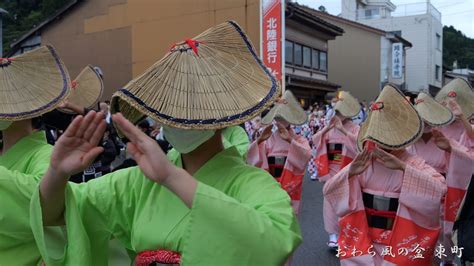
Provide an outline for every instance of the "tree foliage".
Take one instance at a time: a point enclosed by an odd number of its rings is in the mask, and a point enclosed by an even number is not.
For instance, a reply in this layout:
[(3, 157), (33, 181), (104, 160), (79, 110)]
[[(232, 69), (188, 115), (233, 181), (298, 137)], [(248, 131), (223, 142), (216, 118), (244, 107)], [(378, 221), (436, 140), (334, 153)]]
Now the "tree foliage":
[(457, 61), (458, 68), (474, 68), (474, 39), (466, 37), (461, 31), (457, 30), (452, 26), (444, 26), (443, 31), (443, 64), (447, 67), (453, 67), (453, 62)]
[(48, 17), (52, 15), (71, 0), (0, 0), (0, 8), (4, 9), (9, 13), (3, 15), (3, 41), (4, 53), (8, 51), (11, 43), (36, 26)]

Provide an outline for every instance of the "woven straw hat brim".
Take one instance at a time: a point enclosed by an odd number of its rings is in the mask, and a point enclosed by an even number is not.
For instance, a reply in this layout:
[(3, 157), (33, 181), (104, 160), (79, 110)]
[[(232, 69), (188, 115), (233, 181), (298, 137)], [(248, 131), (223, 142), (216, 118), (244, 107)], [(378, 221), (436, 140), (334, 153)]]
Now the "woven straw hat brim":
[(446, 125), (452, 122), (455, 118), (452, 112), (446, 107), (435, 101), (432, 97), (425, 93), (421, 92), (418, 96), (416, 100), (415, 108), (422, 119), (427, 123), (432, 126), (438, 127)]
[(335, 106), (333, 110), (337, 111), (343, 116), (347, 118), (351, 118), (357, 116), (359, 113), (361, 108), (359, 103), (357, 99), (354, 97), (348, 92), (344, 91), (340, 91), (339, 98), (338, 96), (338, 101)]
[(362, 125), (358, 137), (358, 149), (362, 150), (365, 141), (372, 141), (382, 148), (393, 150), (405, 148), (415, 142), (423, 134), (423, 124), (421, 119), (416, 110), (398, 89), (390, 85), (386, 85), (383, 89), (376, 101), (375, 105), (381, 107), (379, 110), (371, 110), (367, 119)]
[(270, 125), (275, 118), (281, 118), (293, 125), (301, 125), (306, 123), (308, 118), (306, 113), (296, 99), (290, 90), (286, 90), (282, 98), (282, 102), (276, 102), (273, 108), (262, 118), (261, 123), (265, 125)]
[[(68, 98), (68, 101), (78, 106), (90, 109), (94, 107), (102, 96), (104, 88), (103, 81), (99, 74), (95, 71), (93, 66), (89, 65), (80, 72), (80, 73), (75, 80), (75, 87), (71, 88), (71, 92)], [(67, 109), (59, 109), (63, 112), (68, 113), (74, 113)]]
[(66, 68), (54, 49), (50, 46), (44, 46), (10, 59), (12, 60), (3, 59), (1, 63), (0, 74), (0, 120), (7, 121), (16, 121), (30, 119), (39, 116), (56, 108), (68, 96), (70, 89), (70, 79)]
[(280, 93), (279, 83), (259, 59), (252, 45), (243, 31), (235, 22), (230, 21), (211, 28), (190, 41), (195, 43), (195, 49), (188, 43), (179, 43), (163, 58), (152, 66), (142, 74), (113, 95), (111, 108), (113, 113), (120, 112), (132, 122), (137, 122), (142, 116), (148, 116), (165, 125), (176, 128), (204, 130), (209, 129), (218, 129), (242, 123), (251, 119), (269, 107)]
[(471, 118), (474, 114), (474, 93), (469, 83), (465, 80), (461, 78), (456, 78), (444, 86), (438, 93), (435, 98), (435, 100), (441, 103), (447, 100), (452, 92), (455, 92), (455, 97), (454, 97), (456, 101), (460, 107), (462, 112), (466, 118)]

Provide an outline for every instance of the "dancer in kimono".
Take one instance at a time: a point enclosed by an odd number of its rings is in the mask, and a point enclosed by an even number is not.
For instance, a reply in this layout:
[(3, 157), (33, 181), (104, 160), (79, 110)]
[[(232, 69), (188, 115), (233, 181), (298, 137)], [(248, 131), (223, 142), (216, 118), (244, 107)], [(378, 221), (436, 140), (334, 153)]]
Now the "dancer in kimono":
[[(113, 120), (120, 133), (129, 139), (128, 151), (140, 166), (118, 171), (81, 185), (73, 190), (67, 182), (68, 176), (86, 167), (102, 149), (95, 146), (106, 126), (102, 115), (91, 112), (84, 117), (78, 117), (58, 142), (52, 156), (50, 168), (31, 204), (31, 225), (39, 248), (47, 265), (65, 264), (88, 265), (107, 265), (105, 245), (110, 237), (115, 237), (128, 249), (138, 265), (147, 265), (155, 262), (188, 265), (282, 265), (301, 241), (301, 234), (287, 194), (271, 176), (263, 170), (247, 165), (235, 147), (224, 149), (222, 141), (222, 129), (248, 121), (272, 104), (280, 92), (277, 81), (262, 63), (242, 29), (234, 22), (227, 22), (211, 28), (193, 39), (178, 43), (158, 62), (113, 95), (111, 104), (114, 115)], [(146, 115), (163, 125), (165, 137), (177, 151), (166, 157), (156, 143), (128, 121), (138, 122)], [(48, 234), (44, 232), (44, 225), (65, 224), (68, 236), (65, 253), (50, 254)], [(181, 81), (171, 86), (169, 80)]]
[[(424, 132), (420, 139), (407, 149), (411, 153), (424, 159), (427, 164), (431, 166), (445, 177), (448, 189), (444, 202), (442, 220), (443, 230), (440, 236), (440, 241), (446, 250), (450, 251), (453, 246), (452, 240), (451, 240), (454, 222), (469, 185), (473, 171), (472, 160), (469, 155), (467, 149), (453, 139), (448, 139), (438, 129), (450, 123), (454, 120), (454, 116), (450, 110), (437, 102), (430, 96), (425, 93), (421, 92), (418, 96), (415, 102), (415, 108), (422, 119), (424, 123)], [(454, 254), (448, 252), (443, 260), (447, 266), (453, 264)]]
[[(357, 153), (356, 141), (359, 130), (359, 126), (353, 123), (351, 118), (359, 114), (360, 109), (358, 101), (348, 92), (344, 91), (340, 91), (338, 95), (336, 103), (334, 107), (335, 114), (328, 125), (327, 125), (313, 136), (313, 152), (314, 156), (312, 160), (316, 163), (319, 181), (326, 182), (348, 164), (350, 163)], [(323, 212), (324, 226), (329, 235), (329, 239), (327, 243), (328, 247), (333, 248), (337, 248), (338, 236), (339, 231), (338, 222), (338, 218), (335, 212), (325, 198), (323, 204)]]
[[(0, 153), (0, 167), (4, 167), (0, 186), (0, 195), (2, 195), (2, 207), (0, 211), (0, 217), (3, 217), (0, 226), (0, 265), (37, 265), (41, 263), (41, 257), (33, 237), (29, 224), (29, 200), (35, 190), (28, 188), (28, 184), (37, 184), (48, 168), (52, 150), (52, 146), (47, 143), (45, 131), (38, 130), (37, 124), (41, 115), (57, 107), (68, 95), (70, 88), (69, 76), (65, 67), (53, 48), (49, 46), (44, 46), (13, 58), (1, 58), (0, 78), (2, 82), (0, 89), (0, 127), (3, 137), (3, 147)], [(48, 229), (58, 240), (62, 234), (57, 229)], [(6, 169), (13, 172), (4, 174)]]
[(420, 158), (407, 152), (404, 148), (414, 143), (423, 133), (422, 121), (414, 108), (397, 88), (387, 84), (373, 105), (368, 118), (361, 128), (358, 137), (358, 147), (361, 151), (350, 164), (325, 183), (324, 195), (338, 215), (340, 228), (338, 256), (342, 265), (432, 265), (435, 247), (441, 227), (439, 219), (442, 200), (447, 189), (442, 176)]
[(469, 122), (469, 120), (474, 114), (474, 93), (469, 83), (465, 80), (461, 78), (456, 78), (443, 87), (436, 96), (436, 100), (444, 105), (449, 107), (456, 117), (455, 121), (446, 127), (441, 128), (441, 132), (449, 139), (453, 139), (468, 147), (467, 138), (462, 138), (465, 134), (470, 136), (474, 135), (472, 126)]
[[(302, 185), (302, 179), (305, 173), (307, 165), (311, 155), (311, 151), (308, 141), (302, 136), (296, 135), (291, 126), (304, 124), (307, 120), (307, 116), (291, 92), (292, 91), (286, 90), (282, 98), (275, 102), (275, 105), (262, 120), (262, 124), (267, 125), (259, 138), (250, 145), (247, 162), (252, 165), (266, 170), (281, 184), (282, 188), (286, 190), (292, 199), (292, 205), (296, 213), (298, 213), (301, 199)], [(274, 132), (272, 128), (276, 128)]]

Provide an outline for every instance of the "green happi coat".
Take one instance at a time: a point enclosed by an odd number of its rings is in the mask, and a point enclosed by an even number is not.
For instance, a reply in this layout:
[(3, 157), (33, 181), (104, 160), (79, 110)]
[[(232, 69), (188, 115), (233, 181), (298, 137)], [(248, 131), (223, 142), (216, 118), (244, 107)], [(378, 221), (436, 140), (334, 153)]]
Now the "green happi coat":
[(236, 148), (242, 156), (245, 162), (246, 160), (250, 142), (249, 138), (246, 132), (242, 127), (238, 126), (233, 126), (231, 127), (225, 128), (222, 132), (223, 139), (223, 143), (225, 148), (228, 148), (232, 146), (235, 146)]
[[(67, 188), (65, 217), (69, 241), (63, 254), (53, 254), (49, 248), (50, 235), (42, 229), (41, 208), (38, 190), (31, 203), (31, 225), (39, 248), (46, 260), (46, 265), (106, 265), (107, 257), (107, 241), (112, 236), (116, 238), (128, 249), (136, 253), (148, 250), (166, 249), (176, 251), (182, 254), (181, 265), (227, 265), (283, 265), (289, 255), (301, 243), (301, 234), (287, 194), (269, 174), (262, 170), (246, 165), (236, 148), (232, 147), (216, 155), (198, 170), (193, 176), (198, 180), (198, 186), (191, 210), (174, 194), (164, 187), (145, 178), (138, 167), (121, 170), (81, 185), (76, 189)], [(177, 166), (182, 166), (180, 153), (172, 152), (167, 156)]]
[[(39, 131), (25, 137), (20, 140), (0, 157), (0, 193), (1, 197), (0, 220), (0, 265), (39, 265), (41, 262), (41, 256), (35, 242), (29, 223), (29, 208), (31, 196), (37, 189), (37, 185), (39, 181), (48, 168), (52, 150), (52, 146), (47, 143), (44, 131)], [(49, 234), (53, 236), (52, 238), (57, 240), (59, 227), (54, 229), (48, 229)]]

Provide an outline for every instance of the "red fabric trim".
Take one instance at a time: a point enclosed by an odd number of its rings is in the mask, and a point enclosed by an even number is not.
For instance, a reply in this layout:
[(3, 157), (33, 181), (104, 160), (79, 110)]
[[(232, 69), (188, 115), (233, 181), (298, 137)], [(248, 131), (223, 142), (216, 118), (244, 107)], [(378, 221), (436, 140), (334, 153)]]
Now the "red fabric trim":
[(367, 208), (365, 208), (366, 213), (372, 216), (378, 216), (388, 218), (395, 218), (396, 216), (396, 212), (392, 211), (383, 211), (370, 208), (365, 207)]
[[(340, 232), (338, 244), (341, 250), (339, 255), (341, 260), (346, 259), (350, 260), (350, 258), (369, 254), (371, 256), (380, 256), (381, 254), (375, 255), (376, 250), (372, 247), (373, 243), (379, 243), (391, 247), (393, 256), (387, 255), (383, 257), (384, 260), (398, 265), (414, 265), (431, 266), (433, 261), (434, 253), (440, 229), (430, 229), (419, 226), (412, 221), (396, 215), (392, 231), (368, 227), (365, 210), (360, 210), (349, 214), (339, 220)], [(416, 250), (424, 249), (421, 253), (423, 258), (414, 258), (417, 254)], [(407, 254), (399, 253), (403, 249), (409, 250)]]
[(180, 263), (181, 255), (178, 253), (173, 251), (165, 250), (158, 250), (154, 251), (145, 251), (138, 254), (135, 260), (135, 265), (138, 266), (149, 266), (150, 264), (155, 262), (163, 264), (178, 264)]
[(303, 175), (297, 175), (293, 174), (290, 170), (284, 169), (281, 177), (279, 181), (283, 189), (289, 194), (291, 199), (294, 200), (301, 200), (302, 185)]
[(446, 221), (455, 222), (457, 214), (459, 210), (461, 204), (467, 190), (450, 187), (449, 186), (446, 195), (444, 204), (445, 206), (445, 219)]

